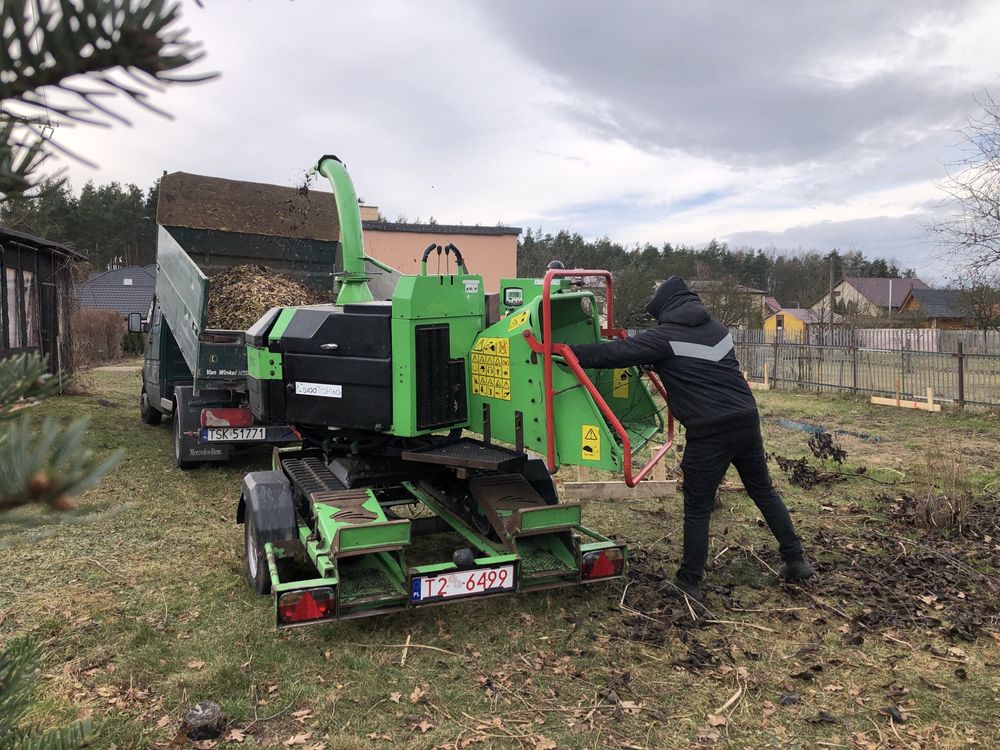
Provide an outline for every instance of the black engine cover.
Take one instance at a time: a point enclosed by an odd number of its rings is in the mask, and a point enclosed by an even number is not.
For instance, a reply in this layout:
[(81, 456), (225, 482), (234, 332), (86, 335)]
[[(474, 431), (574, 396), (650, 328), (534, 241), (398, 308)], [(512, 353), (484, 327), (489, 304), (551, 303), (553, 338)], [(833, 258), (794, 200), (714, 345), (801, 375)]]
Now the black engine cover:
[[(343, 308), (329, 306), (297, 309), (279, 341), (272, 341), (269, 348), (282, 354), (284, 419), (293, 424), (387, 431), (392, 423), (391, 342), (391, 308), (386, 304), (372, 303), (368, 305), (350, 305)], [(272, 408), (277, 405), (278, 398), (272, 398)]]

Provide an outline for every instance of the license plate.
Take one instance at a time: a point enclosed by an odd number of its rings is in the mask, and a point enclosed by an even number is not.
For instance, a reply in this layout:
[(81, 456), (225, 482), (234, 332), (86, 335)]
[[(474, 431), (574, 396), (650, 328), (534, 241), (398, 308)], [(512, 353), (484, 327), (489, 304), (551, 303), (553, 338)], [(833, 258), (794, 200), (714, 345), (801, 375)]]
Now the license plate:
[(266, 427), (231, 427), (229, 428), (203, 428), (201, 439), (204, 442), (239, 442), (264, 441), (266, 434)]
[(411, 602), (416, 603), (446, 598), (473, 596), (514, 589), (514, 569), (512, 565), (498, 567), (451, 572), (438, 575), (414, 577), (411, 582)]

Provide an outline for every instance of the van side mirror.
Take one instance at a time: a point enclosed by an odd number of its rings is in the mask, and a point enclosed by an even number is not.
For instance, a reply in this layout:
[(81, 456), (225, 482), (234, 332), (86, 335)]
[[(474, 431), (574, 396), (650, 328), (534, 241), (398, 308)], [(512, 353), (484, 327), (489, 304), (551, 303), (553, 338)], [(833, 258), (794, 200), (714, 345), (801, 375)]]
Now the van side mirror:
[(134, 333), (142, 332), (142, 318), (140, 313), (136, 312), (133, 312), (128, 314), (128, 331)]

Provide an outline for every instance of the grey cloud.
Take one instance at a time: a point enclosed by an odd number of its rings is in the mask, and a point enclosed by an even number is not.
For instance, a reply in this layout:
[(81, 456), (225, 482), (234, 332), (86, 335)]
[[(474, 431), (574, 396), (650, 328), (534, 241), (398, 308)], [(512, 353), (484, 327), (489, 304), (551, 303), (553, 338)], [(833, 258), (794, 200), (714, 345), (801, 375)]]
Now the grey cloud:
[(929, 214), (914, 213), (898, 217), (875, 217), (842, 221), (826, 221), (793, 227), (778, 232), (762, 231), (739, 232), (724, 238), (731, 247), (776, 248), (827, 251), (836, 249), (842, 251), (859, 250), (870, 256), (893, 258), (903, 267), (914, 267), (924, 280), (945, 276), (946, 268), (938, 258), (938, 248), (923, 227), (930, 218)]
[[(488, 11), (517, 51), (543, 66), (573, 98), (564, 114), (598, 132), (628, 140), (645, 149), (677, 149), (733, 164), (798, 163), (830, 156), (857, 145), (876, 150), (893, 147), (913, 132), (957, 125), (971, 103), (971, 90), (956, 83), (956, 71), (925, 65), (944, 42), (943, 34), (911, 34), (916, 27), (943, 29), (968, 13), (974, 2), (920, 2), (881, 4), (868, 2), (804, 3), (641, 2), (585, 3), (565, 1), (541, 3), (526, 1), (488, 4)], [(834, 82), (816, 73), (817, 67), (847, 68), (874, 51), (883, 51), (889, 63), (879, 72), (861, 76), (853, 83)]]

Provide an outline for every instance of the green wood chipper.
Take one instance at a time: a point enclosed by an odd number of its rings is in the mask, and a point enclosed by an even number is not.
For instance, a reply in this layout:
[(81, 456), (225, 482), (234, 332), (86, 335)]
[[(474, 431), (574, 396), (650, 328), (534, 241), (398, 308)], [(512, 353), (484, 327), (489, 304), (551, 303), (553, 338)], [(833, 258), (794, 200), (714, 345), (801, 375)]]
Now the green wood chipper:
[[(273, 595), (277, 627), (354, 618), (460, 600), (582, 584), (624, 575), (626, 546), (583, 526), (579, 502), (561, 502), (551, 474), (563, 463), (620, 472), (631, 487), (640, 481), (671, 445), (672, 422), (665, 411), (665, 393), (653, 374), (639, 370), (583, 371), (566, 345), (624, 334), (600, 323), (612, 320), (612, 278), (607, 271), (551, 268), (542, 279), (506, 279), (501, 283), (498, 320), (489, 321), (481, 276), (471, 273), (458, 247), (431, 244), (424, 250), (421, 274), (400, 276), (389, 300), (375, 299), (369, 288), (357, 196), (341, 160), (327, 155), (316, 167), (332, 184), (339, 217), (342, 266), (337, 304), (272, 309), (246, 332), (249, 402), (255, 420), (292, 426), (302, 441), (295, 447), (275, 447), (272, 470), (246, 474), (236, 520), (244, 525), (246, 576), (253, 591)], [(662, 432), (666, 434), (645, 468), (633, 471), (632, 457)], [(426, 260), (434, 253), (454, 260), (454, 272), (428, 274)], [(603, 278), (603, 299), (587, 287)]]

